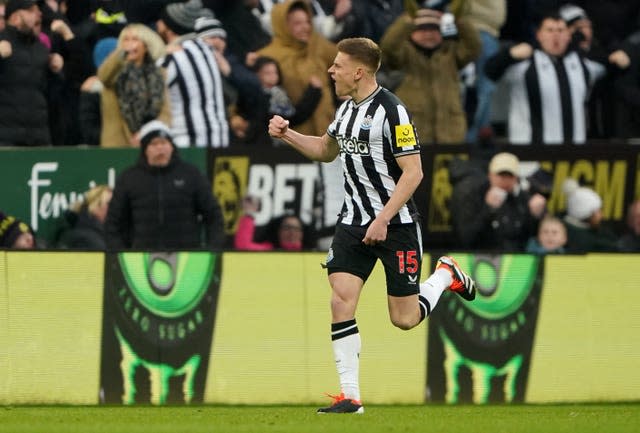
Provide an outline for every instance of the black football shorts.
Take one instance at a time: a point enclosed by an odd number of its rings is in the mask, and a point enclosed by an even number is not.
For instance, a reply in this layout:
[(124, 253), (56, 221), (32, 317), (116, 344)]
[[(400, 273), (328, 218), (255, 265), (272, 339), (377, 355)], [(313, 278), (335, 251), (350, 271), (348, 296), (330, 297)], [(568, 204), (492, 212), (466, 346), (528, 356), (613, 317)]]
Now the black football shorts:
[(419, 293), (419, 288), (422, 263), (422, 244), (420, 227), (418, 223), (388, 226), (387, 239), (383, 242), (371, 246), (365, 245), (362, 241), (365, 235), (367, 227), (345, 225), (338, 223), (332, 244), (328, 254), (326, 264), (329, 274), (337, 272), (345, 272), (356, 276), (366, 281), (375, 266), (376, 260), (380, 259), (384, 266), (388, 295), (400, 297), (413, 295)]

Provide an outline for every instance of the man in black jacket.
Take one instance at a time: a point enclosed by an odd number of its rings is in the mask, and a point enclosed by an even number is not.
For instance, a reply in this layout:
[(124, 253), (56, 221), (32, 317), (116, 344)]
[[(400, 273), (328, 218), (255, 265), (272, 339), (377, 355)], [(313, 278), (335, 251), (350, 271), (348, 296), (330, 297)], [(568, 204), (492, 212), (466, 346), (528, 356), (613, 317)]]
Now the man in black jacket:
[(47, 101), (48, 81), (62, 70), (64, 62), (60, 54), (49, 54), (47, 48), (38, 40), (34, 29), (41, 16), (36, 0), (11, 0), (5, 5), (6, 27), (0, 34), (0, 146), (12, 145), (16, 146), (51, 145), (48, 118), (48, 105)]
[(530, 194), (519, 186), (519, 160), (515, 155), (505, 152), (494, 155), (489, 164), (488, 174), (480, 174), (474, 171), (467, 174), (455, 182), (451, 200), (451, 209), (454, 231), (458, 238), (460, 248), (490, 251), (513, 252), (523, 252), (528, 239), (536, 233), (538, 222), (545, 212), (546, 200), (540, 193)]
[(223, 241), (223, 220), (220, 207), (212, 194), (209, 182), (197, 167), (180, 159), (170, 133), (169, 127), (160, 121), (154, 120), (144, 125), (140, 130), (141, 156), (135, 165), (127, 169), (118, 177), (108, 212), (106, 223), (107, 247), (111, 250), (134, 249), (168, 249), (172, 250), (197, 249), (204, 247), (221, 248)]

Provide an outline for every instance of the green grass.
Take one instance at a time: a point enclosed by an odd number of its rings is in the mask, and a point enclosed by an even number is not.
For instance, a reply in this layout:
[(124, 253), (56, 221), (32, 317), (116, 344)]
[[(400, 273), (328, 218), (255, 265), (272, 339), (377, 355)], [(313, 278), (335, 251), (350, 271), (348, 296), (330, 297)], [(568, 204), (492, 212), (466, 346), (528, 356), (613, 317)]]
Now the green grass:
[(367, 406), (365, 415), (317, 415), (313, 406), (251, 406), (131, 407), (99, 406), (84, 407), (72, 406), (0, 406), (0, 433), (62, 432), (68, 433), (171, 432), (189, 433), (208, 432), (234, 433), (239, 432), (279, 432), (304, 433), (327, 432), (351, 433), (356, 432), (373, 433), (412, 432), (509, 433), (528, 432), (562, 433), (567, 432), (592, 433), (636, 433), (640, 424), (640, 403), (622, 404), (505, 405), (489, 406), (451, 406), (431, 405), (409, 406)]

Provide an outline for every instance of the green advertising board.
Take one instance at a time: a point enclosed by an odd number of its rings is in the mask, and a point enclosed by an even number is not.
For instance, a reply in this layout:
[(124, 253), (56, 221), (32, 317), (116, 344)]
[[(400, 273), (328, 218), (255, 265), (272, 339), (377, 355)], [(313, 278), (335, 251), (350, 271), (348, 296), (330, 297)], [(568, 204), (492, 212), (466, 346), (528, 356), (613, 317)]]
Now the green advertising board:
[[(1, 210), (29, 223), (37, 233), (37, 237), (50, 246), (60, 225), (63, 213), (91, 187), (98, 184), (108, 184), (113, 187), (117, 177), (122, 171), (136, 162), (140, 153), (139, 149), (66, 148), (36, 148), (32, 149), (2, 148), (0, 152), (0, 174), (3, 180), (0, 184)], [(206, 149), (186, 148), (179, 151), (182, 158), (194, 164), (206, 174), (207, 158)]]

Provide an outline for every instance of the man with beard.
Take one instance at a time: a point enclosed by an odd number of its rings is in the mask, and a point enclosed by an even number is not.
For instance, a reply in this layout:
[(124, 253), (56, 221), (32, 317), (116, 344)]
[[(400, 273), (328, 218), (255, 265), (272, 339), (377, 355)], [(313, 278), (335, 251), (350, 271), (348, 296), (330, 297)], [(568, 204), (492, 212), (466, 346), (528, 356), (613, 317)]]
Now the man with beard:
[(35, 0), (10, 0), (5, 6), (6, 28), (0, 34), (0, 146), (38, 146), (51, 144), (48, 117), (48, 107), (47, 102), (48, 82), (52, 74), (58, 74), (62, 69), (64, 62), (60, 54), (49, 54), (47, 47), (38, 40), (34, 30), (41, 17), (41, 13)]

